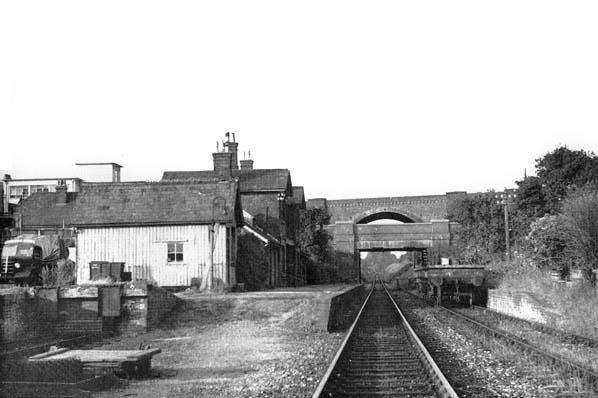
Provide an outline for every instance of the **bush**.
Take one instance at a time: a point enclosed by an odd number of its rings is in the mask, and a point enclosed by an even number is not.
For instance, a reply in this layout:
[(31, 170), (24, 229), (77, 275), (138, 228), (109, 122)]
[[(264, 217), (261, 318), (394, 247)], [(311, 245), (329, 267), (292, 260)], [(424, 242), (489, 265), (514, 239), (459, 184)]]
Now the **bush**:
[(59, 260), (57, 264), (57, 269), (56, 284), (59, 286), (66, 286), (73, 285), (76, 280), (76, 267), (74, 262), (69, 259), (64, 260)]
[(51, 287), (56, 286), (57, 274), (56, 269), (57, 268), (53, 267), (46, 266), (42, 268), (41, 275), (42, 285), (45, 287)]
[(55, 267), (47, 266), (43, 267), (41, 273), (42, 285), (47, 287), (60, 286), (69, 286), (74, 284), (76, 280), (76, 267), (74, 262), (69, 259), (60, 259)]
[(529, 234), (526, 238), (532, 249), (532, 258), (540, 268), (549, 268), (562, 269), (569, 266), (570, 262), (566, 254), (566, 249), (570, 243), (570, 237), (563, 227), (565, 222), (561, 215), (547, 215), (536, 220), (531, 224)]
[(562, 220), (564, 229), (568, 235), (568, 240), (567, 245), (564, 250), (567, 256), (573, 260), (576, 267), (582, 269), (587, 280), (590, 279), (592, 269), (598, 268), (598, 189), (594, 186), (587, 186), (574, 192), (563, 202), (562, 209)]

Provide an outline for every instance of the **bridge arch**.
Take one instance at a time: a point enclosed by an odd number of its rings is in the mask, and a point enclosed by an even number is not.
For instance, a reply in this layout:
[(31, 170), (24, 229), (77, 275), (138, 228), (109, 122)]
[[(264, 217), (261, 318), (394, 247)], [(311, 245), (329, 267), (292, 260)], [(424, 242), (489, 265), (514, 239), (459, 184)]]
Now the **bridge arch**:
[(414, 214), (409, 212), (391, 207), (379, 207), (377, 208), (373, 208), (358, 214), (352, 217), (352, 221), (356, 224), (364, 224), (383, 219), (390, 219), (399, 221), (405, 223), (418, 223), (425, 222), (421, 218)]

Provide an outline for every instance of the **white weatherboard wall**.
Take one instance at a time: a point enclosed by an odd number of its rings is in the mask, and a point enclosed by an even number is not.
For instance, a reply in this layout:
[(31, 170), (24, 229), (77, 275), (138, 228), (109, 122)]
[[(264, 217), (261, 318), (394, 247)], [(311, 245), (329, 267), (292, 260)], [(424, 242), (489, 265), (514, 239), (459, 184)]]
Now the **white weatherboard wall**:
[[(78, 256), (77, 283), (83, 283), (90, 280), (90, 270), (89, 263), (93, 261), (124, 262), (126, 271), (131, 271), (134, 278), (144, 277), (153, 280), (162, 286), (190, 286), (192, 277), (201, 277), (209, 257), (208, 225), (188, 225), (184, 226), (153, 226), (131, 227), (97, 228), (80, 228), (77, 236)], [(227, 268), (226, 229), (225, 225), (215, 225), (216, 243), (214, 253), (214, 277), (230, 284), (230, 269)], [(167, 242), (182, 242), (184, 250), (184, 261), (180, 263), (167, 263)]]

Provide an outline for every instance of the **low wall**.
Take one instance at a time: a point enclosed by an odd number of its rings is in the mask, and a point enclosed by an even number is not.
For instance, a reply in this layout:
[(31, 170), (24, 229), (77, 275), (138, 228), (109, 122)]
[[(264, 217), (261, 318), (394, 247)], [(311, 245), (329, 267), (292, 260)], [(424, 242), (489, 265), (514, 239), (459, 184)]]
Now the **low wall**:
[(487, 308), (499, 312), (515, 317), (531, 321), (547, 324), (554, 324), (559, 315), (552, 306), (548, 302), (528, 293), (522, 292), (505, 292), (494, 289), (488, 289), (488, 297)]
[(151, 284), (135, 282), (110, 285), (91, 285), (57, 288), (28, 288), (12, 289), (8, 292), (0, 292), (0, 342), (35, 339), (46, 340), (56, 338), (77, 336), (85, 334), (116, 333), (128, 331), (143, 332), (158, 325), (161, 319), (174, 308), (178, 299), (167, 291)]
[(334, 332), (343, 331), (349, 328), (355, 319), (362, 305), (367, 293), (363, 285), (359, 285), (329, 299), (328, 311), (327, 330), (330, 332)]
[(0, 294), (0, 342), (12, 341), (17, 339), (24, 340), (30, 340), (40, 338), (50, 339), (53, 336), (55, 327), (58, 317), (58, 313), (55, 299), (53, 303), (50, 299), (35, 297), (33, 291), (29, 289), (17, 289), (19, 290), (6, 294)]

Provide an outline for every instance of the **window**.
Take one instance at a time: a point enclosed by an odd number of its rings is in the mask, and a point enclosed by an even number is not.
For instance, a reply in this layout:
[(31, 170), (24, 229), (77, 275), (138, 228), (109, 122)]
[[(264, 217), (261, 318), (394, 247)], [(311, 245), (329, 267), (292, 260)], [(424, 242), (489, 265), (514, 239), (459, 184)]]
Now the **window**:
[(40, 192), (48, 192), (49, 190), (49, 186), (47, 185), (33, 185), (29, 188), (31, 188), (31, 193)]
[(169, 263), (174, 262), (182, 262), (183, 260), (183, 243), (179, 242), (171, 242), (167, 244), (167, 260)]
[(9, 194), (11, 199), (20, 199), (28, 197), (29, 193), (29, 187), (27, 186), (11, 186), (9, 190)]

